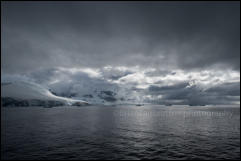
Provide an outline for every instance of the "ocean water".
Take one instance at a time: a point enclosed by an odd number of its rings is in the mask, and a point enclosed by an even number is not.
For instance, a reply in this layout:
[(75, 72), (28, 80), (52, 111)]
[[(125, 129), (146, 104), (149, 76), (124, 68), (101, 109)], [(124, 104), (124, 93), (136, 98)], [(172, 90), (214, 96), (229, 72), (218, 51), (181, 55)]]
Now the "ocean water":
[(66, 159), (70, 160), (81, 159), (131, 159), (135, 160), (140, 159), (240, 159), (240, 107), (213, 107), (165, 106), (150, 105), (142, 106), (129, 106), (102, 106), (68, 107), (44, 108), (37, 107), (15, 108), (1, 108), (1, 159)]

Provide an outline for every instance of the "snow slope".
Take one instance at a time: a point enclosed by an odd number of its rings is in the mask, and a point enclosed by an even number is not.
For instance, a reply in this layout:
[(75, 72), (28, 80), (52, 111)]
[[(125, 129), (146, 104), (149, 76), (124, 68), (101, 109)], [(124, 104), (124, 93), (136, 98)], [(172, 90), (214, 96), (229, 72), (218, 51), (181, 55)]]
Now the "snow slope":
[(138, 93), (130, 87), (126, 86), (122, 86), (118, 84), (99, 79), (84, 77), (84, 76), (75, 81), (64, 81), (56, 82), (52, 84), (48, 84), (46, 85), (50, 90), (53, 93), (58, 96), (70, 98), (83, 100), (91, 103), (92, 104), (116, 105), (117, 104), (131, 104), (140, 103), (139, 99), (138, 99), (140, 92)]
[[(21, 81), (16, 81), (14, 82), (9, 82), (1, 83), (1, 98), (4, 99), (5, 103), (13, 105), (16, 105), (17, 103), (11, 103), (11, 101), (17, 101), (20, 105), (22, 104), (33, 105), (31, 104), (38, 105), (50, 106), (69, 105), (84, 105), (88, 104), (87, 102), (80, 100), (78, 100), (56, 96), (53, 94), (47, 89), (37, 84)], [(24, 101), (25, 103), (22, 102)]]

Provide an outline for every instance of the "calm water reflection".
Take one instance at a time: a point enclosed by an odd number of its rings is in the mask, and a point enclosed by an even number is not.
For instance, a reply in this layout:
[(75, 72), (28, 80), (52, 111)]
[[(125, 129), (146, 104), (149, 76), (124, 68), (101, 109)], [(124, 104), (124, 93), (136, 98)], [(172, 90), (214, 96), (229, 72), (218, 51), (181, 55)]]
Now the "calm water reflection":
[(149, 105), (140, 107), (132, 106), (115, 106), (111, 107), (103, 106), (93, 106), (77, 108), (73, 107), (43, 108), (2, 108), (1, 127), (1, 158), (4, 159), (240, 159), (240, 107), (188, 107), (182, 106), (170, 107)]

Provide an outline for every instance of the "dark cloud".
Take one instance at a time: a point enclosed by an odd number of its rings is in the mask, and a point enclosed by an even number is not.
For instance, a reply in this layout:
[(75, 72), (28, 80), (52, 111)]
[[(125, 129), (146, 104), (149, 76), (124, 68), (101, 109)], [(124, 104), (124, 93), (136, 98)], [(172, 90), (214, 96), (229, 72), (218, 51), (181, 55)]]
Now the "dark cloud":
[[(70, 91), (87, 95), (89, 91), (102, 90), (114, 90), (118, 89), (123, 96), (129, 96), (132, 90), (133, 95), (141, 99), (151, 95), (151, 100), (159, 103), (188, 104), (227, 104), (240, 101), (240, 82), (236, 82), (240, 69), (240, 2), (73, 2), (1, 2), (1, 46), (1, 65), (2, 75), (6, 75), (2, 82), (6, 79), (33, 81), (53, 89), (57, 92)], [(191, 83), (194, 79), (197, 83)]]
[[(3, 75), (2, 83), (17, 81), (25, 81), (39, 84), (49, 89), (57, 95), (66, 96), (76, 96), (81, 98), (85, 95), (90, 95), (97, 94), (102, 91), (110, 91), (116, 93), (119, 99), (123, 98), (128, 99), (139, 102), (148, 102), (160, 104), (205, 105), (216, 104), (238, 104), (240, 101), (240, 82), (230, 82), (236, 79), (229, 77), (223, 81), (214, 82), (215, 84), (211, 82), (204, 86), (202, 86), (202, 82), (191, 81), (189, 80), (182, 81), (178, 80), (174, 81), (171, 79), (166, 81), (172, 84), (168, 85), (165, 81), (155, 82), (146, 88), (139, 88), (138, 85), (145, 85), (145, 82), (139, 82), (140, 84), (136, 81), (132, 82), (132, 76), (125, 80), (124, 84), (120, 83), (113, 83), (117, 80), (116, 77), (125, 78), (129, 75), (136, 74), (141, 71), (134, 72), (129, 69), (107, 68), (97, 70), (97, 74), (93, 74), (94, 71), (84, 69), (80, 70), (61, 68), (54, 68), (50, 69), (39, 70), (25, 75)], [(153, 75), (149, 76), (145, 76), (145, 79), (151, 79)], [(214, 76), (210, 75), (209, 79)]]
[(219, 85), (218, 85), (207, 90), (206, 91), (206, 92), (211, 93), (218, 95), (234, 96), (240, 96), (240, 82), (236, 82), (238, 83), (226, 83)]
[(181, 82), (183, 83), (178, 83), (174, 85), (166, 86), (158, 87), (160, 86), (153, 85), (148, 88), (149, 92), (156, 94), (154, 95), (159, 94), (164, 94), (168, 91), (175, 91), (179, 89), (183, 89), (187, 87), (189, 84), (188, 82)]
[(196, 85), (191, 85), (190, 83), (186, 82), (181, 82), (183, 83), (178, 83), (174, 85), (168, 86), (164, 86), (160, 87), (156, 86), (150, 86), (146, 92), (148, 94), (155, 96), (161, 95), (162, 96), (160, 99), (156, 99), (152, 100), (152, 102), (162, 104), (184, 104), (197, 105), (218, 104), (231, 104), (235, 102), (237, 102), (236, 103), (240, 101), (240, 84), (239, 82), (235, 83), (225, 83), (206, 89), (208, 90), (203, 90), (200, 86)]
[(191, 69), (211, 67), (215, 66), (235, 69), (239, 71), (240, 65), (240, 2), (1, 2), (2, 14), (2, 53), (1, 58), (2, 70), (9, 72), (26, 72), (40, 69), (41, 68), (64, 67), (102, 67), (107, 65), (116, 66), (131, 66), (138, 65), (142, 67), (152, 67), (167, 70), (174, 68)]
[(177, 73), (172, 71), (166, 70), (155, 70), (153, 71), (148, 71), (144, 74), (147, 76), (153, 77), (152, 76), (154, 77), (157, 76), (163, 76), (164, 77), (168, 75), (174, 75)]
[(127, 69), (123, 70), (116, 68), (110, 68), (106, 67), (106, 68), (100, 70), (101, 75), (106, 79), (117, 80), (130, 74), (133, 74), (134, 72), (130, 70)]

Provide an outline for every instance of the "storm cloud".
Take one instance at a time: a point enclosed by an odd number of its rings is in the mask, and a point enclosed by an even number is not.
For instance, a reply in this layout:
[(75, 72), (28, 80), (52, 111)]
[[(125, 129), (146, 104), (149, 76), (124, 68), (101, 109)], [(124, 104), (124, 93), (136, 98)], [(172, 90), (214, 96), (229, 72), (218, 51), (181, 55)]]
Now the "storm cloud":
[[(191, 104), (222, 104), (239, 103), (240, 97), (240, 2), (72, 2), (1, 2), (1, 46), (1, 61), (2, 81), (9, 79), (23, 79), (62, 91), (75, 88), (81, 90), (95, 90), (95, 88), (115, 88), (127, 90), (121, 94), (126, 96), (131, 90), (138, 92), (132, 95), (141, 100), (147, 100), (162, 103)], [(84, 89), (86, 82), (94, 87)]]
[[(200, 87), (201, 86), (195, 85), (191, 85), (187, 82), (182, 82), (184, 83), (180, 83), (170, 86), (165, 86), (161, 87), (155, 86), (150, 86), (148, 89), (147, 93), (149, 93), (155, 96), (161, 96), (158, 103), (167, 104), (183, 104), (196, 105), (217, 104), (223, 104), (232, 103), (230, 104), (238, 103), (240, 100), (240, 83), (224, 83), (219, 85), (205, 90)], [(158, 100), (153, 100), (156, 101)]]
[(24, 72), (35, 69), (51, 67), (103, 67), (107, 65), (116, 66), (134, 66), (162, 68), (175, 68), (189, 69), (213, 67), (222, 65), (239, 71), (240, 65), (240, 2), (1, 2), (2, 12), (2, 70), (9, 72)]

